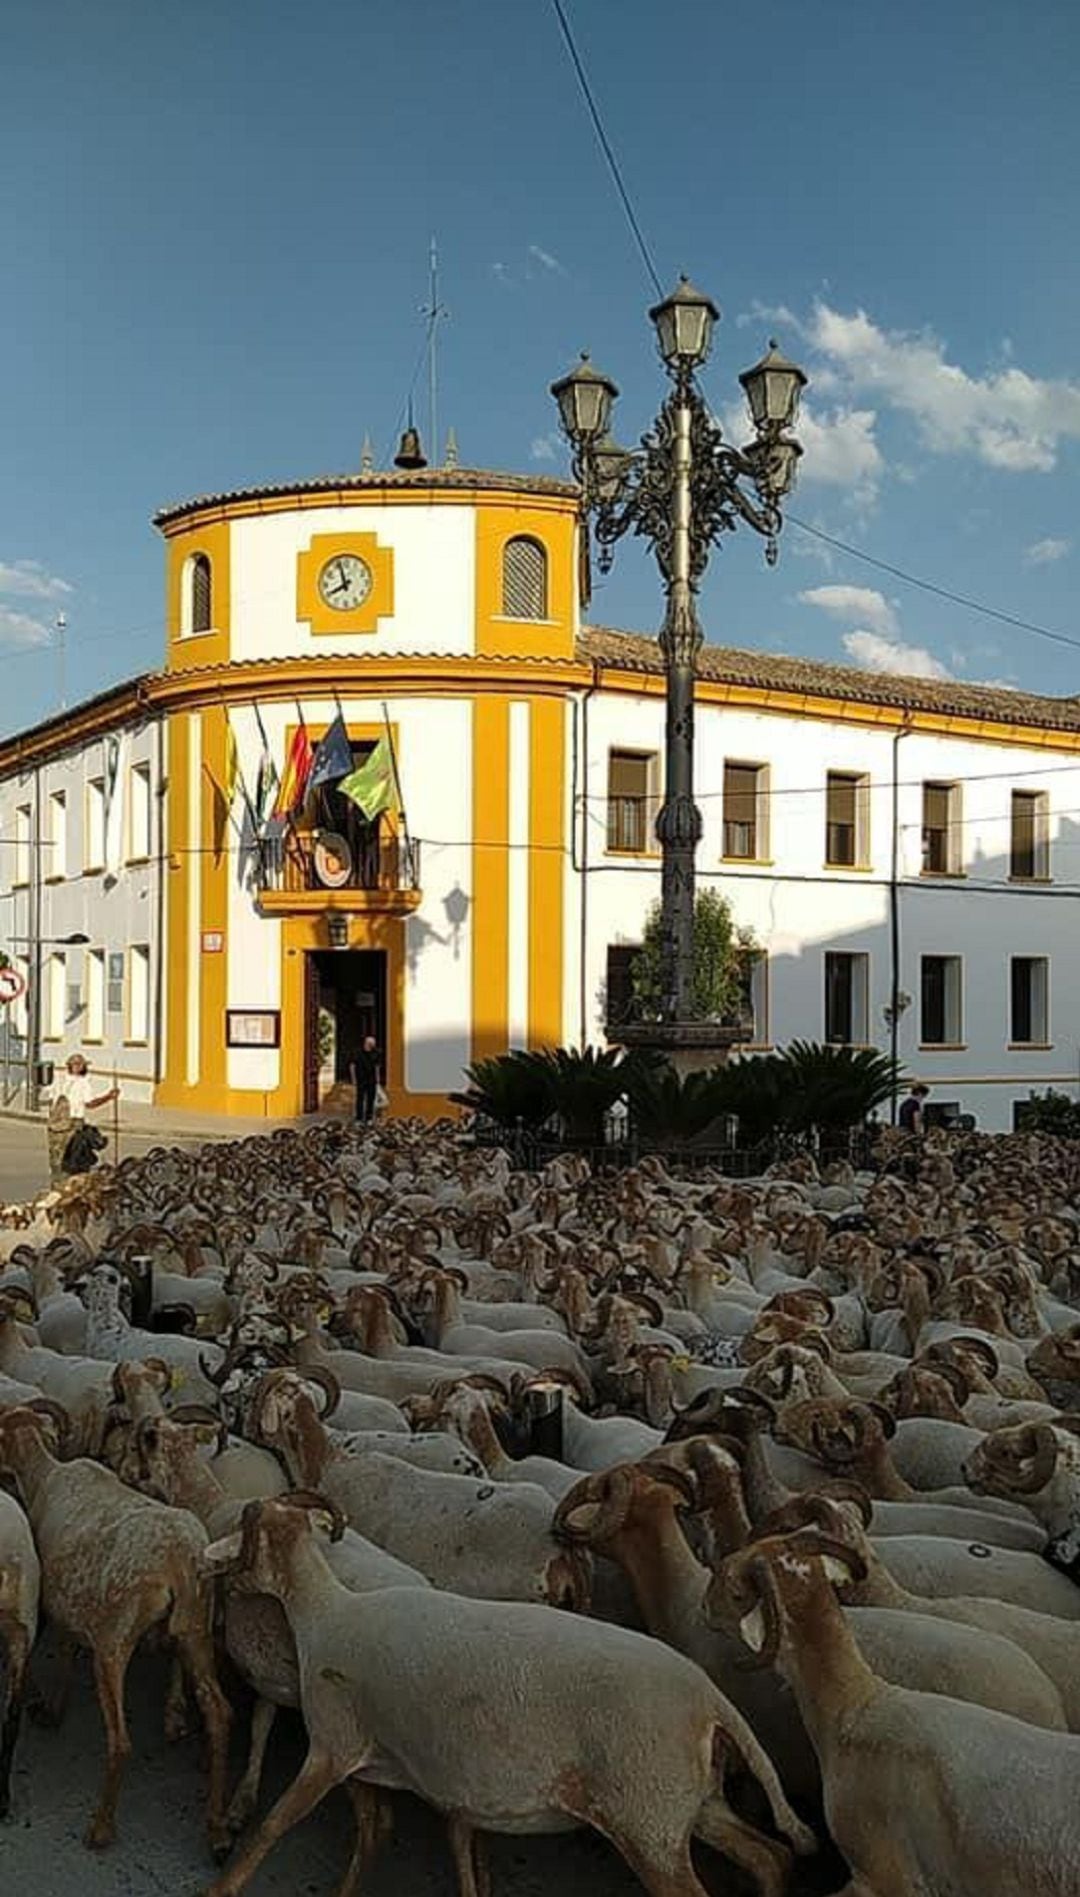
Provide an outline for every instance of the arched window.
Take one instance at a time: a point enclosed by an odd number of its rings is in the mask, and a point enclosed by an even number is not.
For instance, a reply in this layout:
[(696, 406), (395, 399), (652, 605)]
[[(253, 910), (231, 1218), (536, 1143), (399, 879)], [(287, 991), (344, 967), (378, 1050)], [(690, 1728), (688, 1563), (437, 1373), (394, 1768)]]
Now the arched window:
[(194, 633), (207, 632), (213, 625), (212, 611), (212, 572), (210, 560), (204, 553), (198, 553), (191, 560), (189, 570), (189, 632)]
[(521, 619), (544, 619), (547, 615), (547, 555), (543, 546), (533, 538), (519, 536), (506, 541), (503, 554), (503, 616)]

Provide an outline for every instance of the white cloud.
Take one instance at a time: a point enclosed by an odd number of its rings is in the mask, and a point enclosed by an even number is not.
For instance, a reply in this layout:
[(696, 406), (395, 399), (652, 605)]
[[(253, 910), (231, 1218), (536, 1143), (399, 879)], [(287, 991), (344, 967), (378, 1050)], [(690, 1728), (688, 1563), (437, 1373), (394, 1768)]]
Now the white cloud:
[(555, 461), (561, 442), (561, 437), (554, 431), (548, 434), (535, 437), (530, 445), (530, 458), (535, 461)]
[(544, 270), (554, 274), (565, 276), (567, 272), (564, 266), (558, 258), (548, 251), (536, 244), (529, 244), (528, 253), (533, 260), (541, 265)]
[(50, 637), (50, 628), (41, 621), (19, 611), (0, 605), (0, 645), (38, 646), (47, 643)]
[(1028, 546), (1025, 552), (1025, 560), (1027, 564), (1034, 565), (1052, 564), (1066, 557), (1071, 550), (1072, 542), (1069, 538), (1046, 537)]
[(800, 411), (797, 433), (804, 450), (799, 466), (799, 484), (817, 482), (853, 490), (864, 504), (873, 500), (886, 464), (875, 438), (876, 411), (840, 407), (820, 414), (807, 407)]
[(50, 574), (37, 562), (26, 560), (18, 560), (11, 564), (0, 561), (0, 593), (9, 596), (29, 597), (48, 600), (66, 597), (72, 593), (73, 587), (61, 578)]
[(939, 454), (971, 454), (989, 466), (1014, 471), (1050, 471), (1055, 467), (1062, 442), (1080, 438), (1080, 384), (1036, 378), (1011, 363), (980, 378), (946, 360), (944, 345), (928, 331), (917, 335), (883, 330), (861, 309), (849, 315), (820, 302), (805, 332), (814, 348), (845, 375), (851, 392), (867, 392), (914, 418), (925, 446)]
[(891, 636), (898, 630), (895, 609), (882, 593), (874, 589), (845, 584), (829, 584), (801, 591), (797, 596), (799, 602), (814, 606), (833, 617), (850, 621), (854, 619), (861, 620), (878, 635)]
[(857, 628), (844, 634), (842, 640), (845, 651), (858, 667), (874, 672), (937, 680), (949, 680), (953, 674), (925, 648), (908, 645), (898, 639), (889, 639), (876, 632)]

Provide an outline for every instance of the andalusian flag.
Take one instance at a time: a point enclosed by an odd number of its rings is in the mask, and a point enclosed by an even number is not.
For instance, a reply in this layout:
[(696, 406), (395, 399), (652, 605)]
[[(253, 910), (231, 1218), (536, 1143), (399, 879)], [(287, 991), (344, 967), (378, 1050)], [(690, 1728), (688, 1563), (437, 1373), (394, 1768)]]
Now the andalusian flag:
[(302, 722), (294, 732), (272, 815), (275, 820), (287, 820), (303, 805), (307, 793), (314, 756), (314, 752), (306, 725)]
[(384, 812), (393, 809), (396, 804), (396, 776), (391, 748), (386, 738), (380, 738), (365, 763), (340, 782), (337, 787), (339, 792), (355, 803), (369, 822)]

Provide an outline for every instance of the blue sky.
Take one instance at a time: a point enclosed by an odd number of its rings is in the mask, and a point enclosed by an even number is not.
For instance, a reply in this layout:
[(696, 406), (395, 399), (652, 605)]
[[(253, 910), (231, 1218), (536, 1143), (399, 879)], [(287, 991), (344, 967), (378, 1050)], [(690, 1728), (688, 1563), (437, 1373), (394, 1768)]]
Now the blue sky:
[[(387, 456), (421, 346), (429, 235), (442, 255), (441, 424), (454, 426), (465, 465), (563, 472), (547, 385), (585, 345), (622, 386), (616, 431), (635, 439), (663, 393), (645, 312), (653, 293), (601, 161), (548, 0), (251, 0), (167, 8), (132, 0), (7, 0), (0, 86), (0, 642), (6, 731), (54, 709), (60, 682), (48, 637), (58, 610), (67, 614), (69, 700), (160, 662), (162, 548), (148, 521), (157, 506), (201, 491), (356, 468), (365, 431)], [(768, 8), (690, 0), (674, 11), (637, 0), (567, 0), (569, 16), (662, 279), (685, 269), (724, 309), (705, 388), (720, 417), (739, 414), (738, 376), (774, 332), (811, 373), (796, 514), (850, 543), (999, 608), (1080, 638), (1075, 600), (1080, 559), (1080, 249), (1074, 240), (1080, 167), (1080, 16), (1071, 0), (951, 0), (947, 7), (921, 0), (774, 0)], [(827, 658), (1001, 680), (1057, 694), (1080, 690), (1080, 656), (911, 590), (789, 529), (774, 573), (750, 531), (731, 536), (714, 556), (701, 604), (709, 638)], [(641, 547), (624, 546), (592, 605), (596, 622), (652, 631), (660, 618), (656, 575)]]

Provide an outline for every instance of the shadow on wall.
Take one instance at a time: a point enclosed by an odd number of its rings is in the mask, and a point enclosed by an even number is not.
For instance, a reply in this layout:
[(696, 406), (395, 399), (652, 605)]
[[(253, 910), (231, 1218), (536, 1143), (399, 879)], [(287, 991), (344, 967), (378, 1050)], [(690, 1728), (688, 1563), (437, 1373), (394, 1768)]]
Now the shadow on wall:
[[(1080, 979), (1080, 821), (1062, 818), (1050, 845), (1051, 882), (1010, 880), (1010, 856), (973, 853), (962, 875), (901, 877), (896, 886), (900, 936), (896, 988), (909, 1002), (900, 1015), (896, 1049), (903, 1070), (926, 1080), (932, 1088), (966, 1065), (972, 1080), (949, 1081), (949, 1100), (970, 1092), (975, 1104), (960, 1097), (961, 1111), (977, 1111), (981, 1124), (998, 1129), (1011, 1126), (1013, 1103), (1049, 1086), (1080, 1094), (1078, 1037), (1072, 1026), (1072, 997)], [(850, 929), (817, 935), (811, 920), (819, 890), (856, 883), (841, 871), (798, 879), (702, 870), (698, 887), (719, 888), (730, 899), (736, 921), (752, 923), (768, 957), (767, 1044), (782, 1046), (797, 1038), (824, 1040), (847, 1012), (851, 1040), (890, 1052), (889, 1008), (892, 995), (891, 883), (887, 877), (859, 875), (856, 887), (879, 898), (880, 916)], [(804, 896), (807, 942), (781, 951), (754, 913), (751, 895), (761, 887)], [(651, 869), (647, 896), (643, 880), (642, 920), (652, 898), (657, 872)], [(599, 1021), (605, 1020), (606, 981), (596, 996)], [(588, 874), (633, 873), (598, 864)], [(1011, 969), (1013, 960), (1029, 963), (1028, 969)]]

